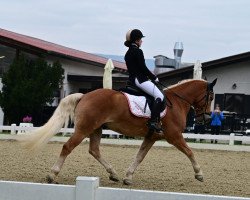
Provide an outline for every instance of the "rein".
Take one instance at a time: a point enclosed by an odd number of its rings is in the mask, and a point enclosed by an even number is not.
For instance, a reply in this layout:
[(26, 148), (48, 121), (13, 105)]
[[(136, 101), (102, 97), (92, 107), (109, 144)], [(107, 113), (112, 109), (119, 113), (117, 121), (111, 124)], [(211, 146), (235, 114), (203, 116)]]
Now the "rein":
[(193, 106), (192, 103), (191, 103), (185, 98), (175, 92), (172, 91), (174, 94), (176, 96), (187, 103), (188, 104), (192, 107)]
[(195, 114), (194, 118), (198, 118), (198, 117), (202, 116), (202, 121), (200, 122), (198, 121), (195, 123), (200, 124), (205, 124), (206, 122), (206, 115), (209, 116), (210, 116), (210, 113), (206, 112), (206, 111), (208, 104), (210, 94), (209, 87), (207, 87), (207, 89), (206, 93), (201, 99), (196, 102), (197, 103), (198, 103), (204, 100), (205, 98), (205, 102), (201, 107), (203, 108), (199, 109), (195, 109), (192, 103), (191, 103), (186, 99), (178, 94), (174, 92), (173, 93), (178, 97), (187, 103), (191, 106), (191, 108), (195, 110), (195, 113), (200, 110), (202, 110), (202, 112), (198, 114)]
[[(206, 109), (208, 105), (210, 93), (211, 91), (209, 89), (209, 85), (207, 85), (207, 89), (206, 93), (201, 99), (196, 102), (197, 103), (198, 103), (205, 99), (205, 102), (201, 109), (195, 109), (192, 103), (184, 97), (173, 91), (172, 91), (174, 94), (176, 96), (191, 106), (191, 108), (195, 110), (195, 111), (198, 110), (204, 110), (201, 113), (194, 116), (196, 118), (202, 116), (203, 120), (198, 124), (205, 124), (206, 121), (205, 116), (208, 115), (210, 116), (210, 113), (208, 113), (207, 114)], [(159, 84), (167, 89), (171, 90), (170, 88), (166, 87), (163, 83), (159, 82), (157, 83)], [(171, 105), (172, 107), (172, 102)]]
[[(173, 91), (172, 91), (174, 94), (176, 96), (187, 103), (191, 106), (192, 106), (192, 103), (191, 103), (185, 98)], [(158, 84), (169, 90), (172, 90), (170, 88), (166, 86), (162, 83), (160, 82), (155, 83)], [(171, 105), (172, 107), (172, 102)]]
[[(178, 97), (187, 103), (192, 106), (192, 104), (190, 102), (180, 95), (173, 91), (171, 91), (175, 94), (174, 95)], [(162, 83), (160, 82), (154, 82), (154, 83), (163, 87), (170, 90), (169, 88)], [(170, 106), (168, 107), (172, 107), (173, 106), (172, 102), (168, 99), (167, 94), (166, 96), (167, 100), (170, 102)]]

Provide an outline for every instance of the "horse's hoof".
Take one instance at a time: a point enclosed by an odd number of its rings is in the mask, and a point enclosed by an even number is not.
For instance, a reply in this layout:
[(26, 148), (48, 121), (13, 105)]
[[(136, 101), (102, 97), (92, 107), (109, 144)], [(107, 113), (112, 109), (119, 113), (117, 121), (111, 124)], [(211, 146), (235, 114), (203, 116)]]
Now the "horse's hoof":
[(119, 182), (119, 178), (115, 175), (110, 175), (109, 178), (110, 180), (115, 182)]
[(132, 185), (132, 180), (128, 179), (124, 179), (123, 182), (124, 185)]
[(47, 175), (46, 178), (47, 183), (52, 184), (59, 184), (59, 183), (55, 181), (52, 175)]
[(204, 182), (204, 179), (202, 175), (195, 175), (195, 179), (196, 179), (201, 182)]
[(53, 183), (54, 181), (53, 177), (51, 175), (47, 175), (46, 178), (46, 182), (49, 183)]

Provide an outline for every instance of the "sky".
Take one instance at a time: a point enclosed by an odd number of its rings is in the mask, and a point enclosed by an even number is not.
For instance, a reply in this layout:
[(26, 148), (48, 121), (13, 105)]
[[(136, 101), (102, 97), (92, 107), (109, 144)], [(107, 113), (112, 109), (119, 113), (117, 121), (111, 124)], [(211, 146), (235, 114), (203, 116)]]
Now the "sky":
[(192, 0), (132, 0), (49, 0), (38, 1), (32, 0), (0, 0), (1, 4), (0, 9), (0, 28), (41, 39), (61, 45), (91, 53), (114, 55), (124, 55), (127, 49), (123, 44), (125, 40), (125, 35), (128, 30), (136, 28), (141, 30), (146, 37), (143, 40), (142, 48), (145, 58), (152, 58), (157, 55), (162, 55), (172, 58), (174, 57), (173, 50), (175, 42), (182, 42), (184, 47), (182, 61), (194, 63), (198, 60), (205, 62), (250, 51), (250, 0)]

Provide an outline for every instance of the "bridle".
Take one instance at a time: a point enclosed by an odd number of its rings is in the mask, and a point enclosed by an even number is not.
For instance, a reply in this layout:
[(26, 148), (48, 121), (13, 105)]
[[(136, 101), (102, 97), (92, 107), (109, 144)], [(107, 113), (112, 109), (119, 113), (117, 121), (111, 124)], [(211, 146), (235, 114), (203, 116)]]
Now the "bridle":
[[(205, 124), (206, 122), (206, 116), (209, 116), (210, 118), (210, 113), (206, 112), (207, 108), (210, 98), (213, 97), (213, 91), (210, 87), (209, 82), (207, 85), (207, 89), (206, 93), (202, 98), (197, 101), (193, 103), (192, 103), (185, 97), (173, 91), (172, 91), (175, 96), (176, 96), (187, 103), (187, 105), (188, 103), (193, 110), (194, 108), (195, 113), (194, 119), (195, 118), (199, 118), (198, 117), (202, 116), (202, 121), (196, 121), (196, 124)], [(196, 106), (194, 106), (198, 104), (203, 101), (204, 101), (204, 104), (201, 106), (199, 106), (201, 108), (195, 108)], [(197, 113), (199, 113), (200, 114), (195, 114)]]
[[(209, 89), (209, 85), (208, 83), (206, 94), (198, 101), (195, 103), (197, 104), (202, 101), (205, 100), (203, 105), (199, 107), (202, 107), (200, 108), (194, 108), (194, 106), (192, 106), (195, 111), (195, 118), (195, 119), (201, 116), (202, 116), (202, 120), (200, 121), (196, 121), (196, 124), (203, 124), (203, 126), (206, 122), (206, 117), (209, 118), (210, 118), (210, 113), (207, 112), (206, 109), (207, 111), (207, 107), (210, 99), (211, 101), (214, 95), (213, 91)], [(198, 114), (196, 114), (196, 113), (200, 113)]]

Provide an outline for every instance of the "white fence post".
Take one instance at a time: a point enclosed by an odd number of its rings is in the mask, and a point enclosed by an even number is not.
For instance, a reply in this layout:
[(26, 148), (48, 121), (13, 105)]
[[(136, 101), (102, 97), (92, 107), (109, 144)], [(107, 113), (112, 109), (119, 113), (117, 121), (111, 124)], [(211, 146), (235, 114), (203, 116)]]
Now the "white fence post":
[(11, 134), (16, 134), (16, 124), (11, 124)]
[(77, 177), (76, 182), (76, 200), (96, 200), (96, 190), (98, 189), (99, 185), (99, 177)]
[(229, 145), (234, 145), (235, 134), (233, 133), (231, 133), (229, 139)]
[(242, 144), (247, 144), (247, 141), (246, 143), (248, 136), (244, 135), (243, 137), (242, 135)]

